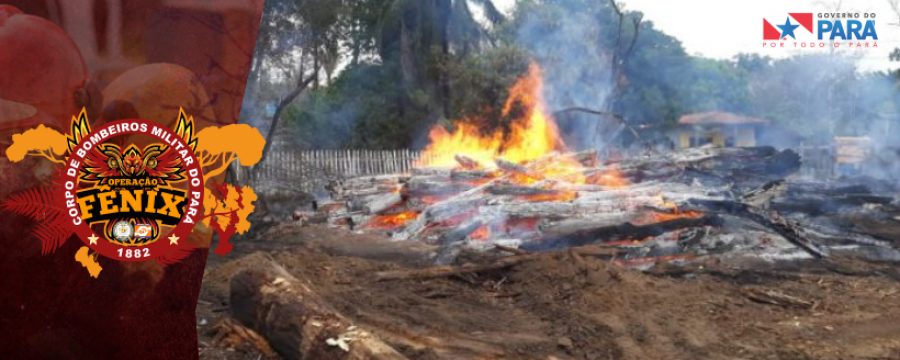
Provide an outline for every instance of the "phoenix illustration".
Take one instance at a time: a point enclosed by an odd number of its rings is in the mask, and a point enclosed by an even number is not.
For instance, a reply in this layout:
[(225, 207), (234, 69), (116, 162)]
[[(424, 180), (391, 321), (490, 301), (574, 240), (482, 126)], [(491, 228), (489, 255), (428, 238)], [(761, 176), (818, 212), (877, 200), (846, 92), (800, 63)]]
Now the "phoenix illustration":
[[(85, 165), (82, 169), (81, 180), (96, 182), (100, 185), (104, 185), (112, 178), (141, 178), (148, 177), (158, 179), (161, 186), (169, 181), (176, 181), (184, 179), (184, 170), (182, 160), (177, 151), (172, 147), (162, 144), (152, 144), (141, 148), (133, 143), (123, 148), (114, 144), (106, 143), (97, 145), (89, 151), (84, 160)], [(182, 110), (179, 114), (175, 134), (185, 140), (188, 146), (195, 150), (197, 142), (193, 134), (193, 120), (186, 117)], [(68, 142), (70, 151), (91, 131), (86, 118), (73, 121), (72, 132)]]

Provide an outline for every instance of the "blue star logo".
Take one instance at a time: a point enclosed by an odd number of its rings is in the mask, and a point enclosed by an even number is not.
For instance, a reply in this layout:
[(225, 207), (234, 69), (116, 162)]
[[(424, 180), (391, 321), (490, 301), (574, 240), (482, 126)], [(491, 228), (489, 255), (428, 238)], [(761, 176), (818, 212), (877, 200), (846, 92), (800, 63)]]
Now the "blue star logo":
[(793, 31), (800, 25), (793, 25), (790, 23), (790, 19), (788, 16), (786, 24), (782, 25), (777, 25), (777, 28), (778, 27), (782, 30), (781, 39), (785, 39), (788, 35), (795, 39), (796, 41), (796, 36), (795, 38)]

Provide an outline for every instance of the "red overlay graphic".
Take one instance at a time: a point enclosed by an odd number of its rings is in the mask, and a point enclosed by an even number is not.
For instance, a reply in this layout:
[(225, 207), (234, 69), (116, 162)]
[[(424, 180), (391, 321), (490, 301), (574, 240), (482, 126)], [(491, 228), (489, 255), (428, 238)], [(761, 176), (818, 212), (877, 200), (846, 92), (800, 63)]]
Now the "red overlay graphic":
[[(61, 204), (55, 198), (65, 186), (58, 183), (60, 159), (65, 157), (65, 137), (72, 119), (84, 108), (94, 130), (125, 119), (139, 119), (172, 130), (180, 108), (194, 117), (197, 134), (209, 129), (236, 125), (250, 69), (264, 1), (258, 0), (145, 0), (111, 1), (52, 0), (48, 1), (0, 1), (0, 202), (20, 200), (20, 211), (0, 210), (0, 328), (0, 352), (4, 359), (195, 359), (199, 358), (195, 312), (208, 252), (218, 246), (211, 242), (215, 230), (212, 225), (199, 224), (175, 245), (164, 234), (158, 240), (161, 251), (175, 248), (188, 240), (199, 245), (176, 264), (163, 266), (155, 261), (123, 261), (98, 255), (83, 239), (94, 234), (104, 241), (97, 226), (74, 239), (65, 227), (55, 227), (54, 215), (66, 220), (68, 213), (56, 215), (41, 206)], [(196, 150), (206, 187), (224, 182), (225, 160), (235, 156), (218, 148)], [(12, 135), (38, 130), (40, 124), (47, 130), (32, 133), (56, 144), (56, 138), (64, 139), (59, 147), (32, 149), (43, 154), (29, 154), (13, 162), (7, 150), (13, 143)], [(147, 134), (125, 134), (124, 142), (142, 145), (159, 140)], [(229, 231), (230, 213), (220, 207), (222, 231)], [(255, 198), (250, 188), (242, 189), (245, 199)], [(235, 233), (241, 233), (248, 226), (237, 223)], [(210, 136), (209, 146), (224, 139)], [(247, 135), (247, 128), (233, 132)], [(249, 157), (241, 153), (241, 165)]]

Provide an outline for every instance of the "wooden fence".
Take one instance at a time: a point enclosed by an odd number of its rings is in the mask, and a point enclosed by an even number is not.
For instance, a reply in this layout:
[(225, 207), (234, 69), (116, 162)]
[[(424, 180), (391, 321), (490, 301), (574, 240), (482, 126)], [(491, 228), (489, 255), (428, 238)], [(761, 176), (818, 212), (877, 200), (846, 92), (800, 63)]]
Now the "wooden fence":
[[(259, 192), (299, 192), (316, 193), (324, 191), (324, 186), (329, 180), (361, 176), (409, 172), (420, 159), (429, 156), (420, 151), (406, 150), (292, 150), (276, 149), (271, 152), (266, 160), (259, 168), (255, 178), (251, 167), (242, 167), (236, 160), (228, 171), (235, 172), (238, 183), (252, 186)], [(826, 146), (800, 146), (797, 150), (802, 157), (803, 164), (800, 175), (818, 178), (826, 178), (834, 176), (834, 157), (833, 148)]]
[(400, 150), (274, 150), (269, 153), (267, 158), (257, 171), (255, 179), (252, 168), (241, 166), (238, 160), (228, 171), (236, 171), (236, 178), (240, 184), (248, 184), (263, 192), (301, 191), (311, 193), (321, 191), (328, 180), (360, 176), (408, 172), (424, 156), (429, 156), (420, 151), (402, 149)]

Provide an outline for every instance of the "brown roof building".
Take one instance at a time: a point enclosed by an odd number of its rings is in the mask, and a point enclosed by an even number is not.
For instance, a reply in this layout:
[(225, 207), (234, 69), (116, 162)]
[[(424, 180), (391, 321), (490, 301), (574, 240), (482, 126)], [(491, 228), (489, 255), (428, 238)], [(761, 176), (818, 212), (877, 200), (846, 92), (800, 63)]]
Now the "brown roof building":
[(678, 148), (685, 148), (711, 145), (725, 147), (748, 147), (757, 146), (758, 131), (769, 124), (768, 120), (743, 116), (726, 112), (715, 111), (700, 113), (688, 114), (679, 118), (676, 130), (671, 135)]

